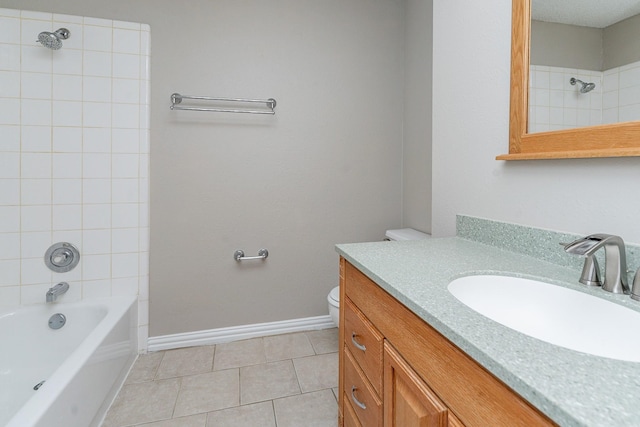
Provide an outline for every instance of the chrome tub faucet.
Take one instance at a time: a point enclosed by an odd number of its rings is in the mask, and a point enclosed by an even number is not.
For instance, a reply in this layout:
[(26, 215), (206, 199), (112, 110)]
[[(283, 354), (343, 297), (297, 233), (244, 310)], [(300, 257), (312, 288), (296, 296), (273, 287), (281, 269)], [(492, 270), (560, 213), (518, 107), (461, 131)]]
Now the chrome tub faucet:
[(69, 284), (66, 282), (61, 282), (49, 289), (46, 294), (46, 302), (49, 303), (56, 301), (58, 297), (65, 293), (69, 290)]
[[(598, 276), (598, 267), (594, 257), (595, 252), (604, 246), (605, 252), (605, 277), (601, 287), (606, 291), (614, 293), (630, 294), (627, 277), (627, 268), (625, 247), (623, 239), (618, 236), (606, 234), (592, 234), (565, 245), (564, 249), (567, 253), (582, 256), (586, 258), (580, 282), (586, 284), (597, 285), (596, 281), (592, 279)], [(591, 283), (584, 283), (591, 280)]]

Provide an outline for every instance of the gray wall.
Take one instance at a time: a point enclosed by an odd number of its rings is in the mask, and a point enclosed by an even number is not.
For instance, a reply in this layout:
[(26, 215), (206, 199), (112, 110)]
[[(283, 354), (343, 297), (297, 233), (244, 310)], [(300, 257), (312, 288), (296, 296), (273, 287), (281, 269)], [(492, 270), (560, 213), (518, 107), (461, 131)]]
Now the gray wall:
[[(335, 243), (381, 239), (385, 229), (401, 226), (404, 29), (404, 1), (387, 0), (281, 0), (275, 1), (195, 0), (187, 2), (164, 0), (58, 0), (0, 0), (1, 7), (53, 12), (140, 22), (151, 24), (151, 191), (150, 336), (154, 336), (327, 314), (326, 294), (338, 281)], [(191, 94), (278, 99), (275, 117), (169, 111), (169, 95), (175, 91)], [(236, 263), (231, 256), (237, 248), (253, 255), (264, 246), (271, 254), (267, 262)]]
[(604, 70), (610, 69), (634, 62), (640, 61), (640, 15), (635, 16), (619, 22), (604, 29)]
[(532, 21), (531, 52), (530, 60), (532, 65), (541, 65), (585, 69), (597, 71), (602, 71), (628, 64), (633, 62), (640, 61), (640, 14), (602, 29), (537, 21)]
[(602, 71), (603, 61), (603, 33), (601, 29), (571, 25), (552, 23), (540, 21), (532, 21), (531, 38), (530, 63), (534, 65), (541, 65)]
[(406, 7), (405, 49), (404, 112), (403, 150), (403, 226), (431, 233), (431, 189), (432, 185), (431, 174), (432, 93), (433, 21), (433, 0), (407, 0)]

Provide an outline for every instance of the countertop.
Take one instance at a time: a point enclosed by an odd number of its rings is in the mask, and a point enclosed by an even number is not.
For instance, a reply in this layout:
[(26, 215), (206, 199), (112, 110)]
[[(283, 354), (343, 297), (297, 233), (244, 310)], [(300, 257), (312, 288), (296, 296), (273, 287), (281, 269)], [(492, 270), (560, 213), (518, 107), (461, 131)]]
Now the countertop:
[[(622, 305), (640, 312), (640, 304), (623, 295), (612, 295), (598, 288), (588, 288), (578, 283), (579, 271), (534, 257), (459, 237), (414, 241), (341, 244), (336, 246), (338, 253), (421, 318), (431, 325), (488, 370), (561, 426), (640, 426), (640, 363), (627, 362), (594, 356), (552, 345), (512, 330), (477, 313), (456, 299), (447, 290), (448, 283), (458, 277), (474, 274), (494, 274), (533, 278), (587, 293)], [(640, 331), (629, 330), (629, 339), (640, 339)], [(596, 312), (592, 321), (598, 321)]]

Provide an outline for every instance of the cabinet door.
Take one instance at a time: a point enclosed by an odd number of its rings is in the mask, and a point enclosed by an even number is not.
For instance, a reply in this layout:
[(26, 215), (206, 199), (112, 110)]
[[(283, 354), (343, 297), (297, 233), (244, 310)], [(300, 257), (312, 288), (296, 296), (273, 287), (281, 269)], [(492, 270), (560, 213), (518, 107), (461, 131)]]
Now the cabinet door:
[(384, 383), (383, 387), (384, 393), (384, 427), (448, 427), (448, 411), (446, 407), (389, 343), (385, 341), (384, 346)]

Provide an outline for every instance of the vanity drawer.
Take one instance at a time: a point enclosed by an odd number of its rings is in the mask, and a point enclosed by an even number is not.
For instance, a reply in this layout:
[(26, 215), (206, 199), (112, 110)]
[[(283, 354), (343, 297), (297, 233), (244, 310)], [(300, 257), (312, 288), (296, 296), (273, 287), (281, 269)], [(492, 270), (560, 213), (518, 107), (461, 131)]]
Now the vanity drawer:
[(343, 427), (362, 427), (362, 424), (360, 423), (350, 402), (351, 402), (349, 397), (344, 399), (344, 422)]
[(356, 361), (378, 394), (381, 395), (382, 385), (383, 336), (354, 304), (346, 297), (345, 306), (345, 345), (350, 351)]
[[(344, 355), (344, 381), (342, 390), (344, 402), (350, 404), (357, 419), (362, 426), (373, 427), (382, 427), (382, 402), (369, 382), (365, 377), (363, 372), (359, 369), (353, 356), (349, 350), (345, 348)], [(347, 417), (345, 413), (345, 422)]]

